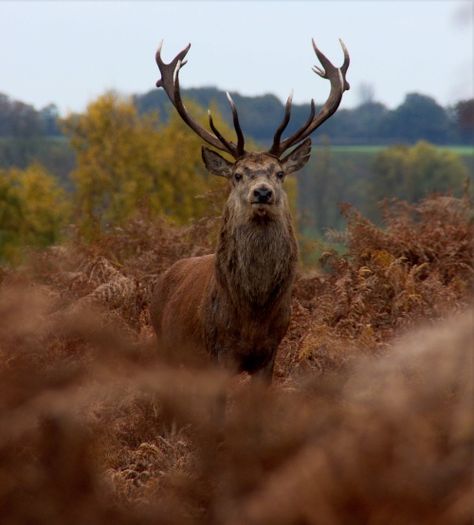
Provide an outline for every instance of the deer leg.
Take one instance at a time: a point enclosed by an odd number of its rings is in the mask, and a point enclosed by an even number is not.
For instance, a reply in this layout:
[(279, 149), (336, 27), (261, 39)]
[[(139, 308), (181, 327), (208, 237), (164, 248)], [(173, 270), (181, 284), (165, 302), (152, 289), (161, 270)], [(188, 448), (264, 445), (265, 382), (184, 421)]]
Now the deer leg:
[(276, 354), (276, 350), (272, 352), (272, 353), (270, 358), (267, 363), (253, 374), (252, 375), (252, 380), (257, 381), (262, 381), (266, 386), (270, 386), (272, 382), (273, 373)]
[[(211, 416), (214, 422), (221, 431), (222, 431), (225, 424), (225, 418), (229, 397), (228, 386), (224, 385), (218, 392), (213, 409), (211, 412)], [(233, 358), (233, 356), (219, 349), (215, 353), (215, 362), (223, 369), (228, 371), (231, 375), (235, 375), (238, 370), (237, 364)]]

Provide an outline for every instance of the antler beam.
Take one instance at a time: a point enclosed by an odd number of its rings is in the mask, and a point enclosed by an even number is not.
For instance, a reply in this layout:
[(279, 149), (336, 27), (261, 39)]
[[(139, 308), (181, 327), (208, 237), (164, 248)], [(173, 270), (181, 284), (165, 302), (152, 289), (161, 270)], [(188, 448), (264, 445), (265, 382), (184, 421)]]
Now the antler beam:
[(244, 145), (244, 137), (241, 129), (235, 104), (228, 93), (227, 96), (232, 112), (234, 125), (237, 136), (237, 145), (232, 142), (226, 140), (218, 131), (215, 126), (209, 112), (209, 120), (212, 133), (205, 129), (190, 116), (181, 98), (179, 79), (179, 71), (186, 63), (184, 60), (192, 44), (190, 44), (180, 51), (170, 63), (166, 64), (161, 57), (162, 43), (161, 41), (155, 56), (156, 61), (162, 77), (156, 82), (156, 87), (163, 87), (169, 99), (185, 123), (199, 136), (210, 145), (220, 150), (227, 152), (237, 159), (245, 154)]
[[(350, 62), (349, 52), (341, 39), (340, 43), (343, 51), (344, 59), (342, 67), (335, 67), (316, 45), (312, 39), (313, 47), (322, 67), (314, 66), (313, 71), (321, 77), (329, 80), (331, 86), (328, 98), (320, 111), (316, 114), (314, 99), (311, 102), (311, 107), (309, 117), (302, 127), (285, 140), (280, 139), (290, 120), (292, 100), (292, 95), (289, 96), (285, 106), (285, 111), (283, 119), (276, 131), (269, 153), (279, 157), (288, 149), (305, 139), (336, 111), (341, 101), (344, 91), (349, 90), (350, 86), (346, 79), (346, 75)], [(233, 122), (237, 137), (237, 144), (226, 139), (217, 129), (209, 111), (209, 125), (212, 133), (206, 130), (190, 116), (181, 98), (179, 75), (180, 70), (186, 63), (185, 58), (192, 44), (190, 44), (180, 51), (170, 63), (166, 64), (161, 57), (162, 41), (156, 53), (156, 61), (162, 77), (156, 83), (157, 87), (163, 87), (168, 97), (185, 123), (199, 136), (210, 145), (220, 150), (227, 152), (236, 159), (240, 158), (246, 153), (244, 147), (245, 141), (240, 124), (236, 107), (228, 92), (227, 97), (232, 113)]]
[(268, 152), (276, 156), (281, 156), (283, 152), (306, 138), (336, 111), (341, 101), (344, 91), (349, 90), (350, 86), (346, 78), (346, 73), (350, 63), (350, 59), (348, 51), (341, 38), (340, 41), (344, 56), (344, 60), (342, 66), (338, 68), (334, 66), (324, 54), (319, 49), (316, 45), (313, 38), (312, 43), (315, 52), (323, 68), (316, 66), (313, 67), (313, 71), (320, 76), (330, 81), (331, 87), (328, 98), (321, 110), (315, 116), (315, 107), (313, 98), (311, 101), (311, 108), (309, 117), (305, 124), (291, 136), (281, 142), (281, 135), (289, 121), (291, 109), (291, 96), (287, 101), (284, 115), (282, 123), (275, 134), (272, 146)]

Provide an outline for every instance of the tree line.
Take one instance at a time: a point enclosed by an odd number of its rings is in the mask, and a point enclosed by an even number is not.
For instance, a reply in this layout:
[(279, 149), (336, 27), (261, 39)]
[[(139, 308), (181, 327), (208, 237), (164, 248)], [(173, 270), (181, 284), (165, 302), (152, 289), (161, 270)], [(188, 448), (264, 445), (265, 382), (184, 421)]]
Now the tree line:
[[(319, 133), (313, 137), (314, 144), (321, 144), (328, 140), (331, 144), (368, 145), (413, 144), (421, 140), (440, 145), (447, 144), (471, 145), (474, 141), (474, 99), (460, 101), (450, 108), (443, 108), (433, 98), (415, 93), (407, 95), (404, 102), (392, 111), (371, 97), (365, 97), (364, 102), (354, 109), (340, 108), (336, 114), (324, 124)], [(64, 185), (69, 186), (68, 174), (74, 169), (76, 156), (62, 127), (57, 107), (53, 103), (37, 111), (33, 106), (12, 99), (0, 93), (0, 168), (18, 167), (25, 168), (37, 160), (48, 170), (62, 180)], [(274, 132), (283, 115), (283, 105), (275, 95), (248, 97), (234, 93), (233, 97), (239, 107), (239, 113), (246, 135), (263, 147), (271, 144)], [(214, 88), (196, 88), (183, 90), (184, 96), (201, 108), (211, 107), (220, 114), (225, 122), (231, 125), (231, 116), (224, 92)], [(145, 94), (132, 96), (133, 105), (141, 116), (157, 112), (161, 123), (166, 124), (172, 114), (170, 101), (162, 91), (156, 89)], [(295, 131), (307, 118), (309, 106), (295, 104), (291, 121), (288, 127), (288, 133)]]
[[(369, 98), (353, 109), (340, 108), (334, 116), (325, 123), (321, 131), (334, 144), (387, 144), (398, 143), (413, 144), (421, 139), (437, 144), (472, 144), (474, 137), (474, 99), (460, 101), (452, 107), (442, 107), (431, 97), (417, 93), (409, 93), (398, 107), (392, 110), (381, 103)], [(55, 105), (51, 104), (39, 110), (30, 105), (13, 100), (0, 92), (0, 137), (23, 139), (38, 137), (61, 137), (63, 133), (58, 123), (58, 111)], [(250, 97), (233, 93), (246, 134), (259, 143), (271, 143), (275, 128), (281, 119), (284, 109), (282, 102), (272, 94)], [(224, 92), (215, 88), (194, 88), (183, 90), (184, 97), (205, 108), (215, 106), (226, 122), (231, 124), (231, 115)], [(140, 115), (157, 111), (165, 123), (170, 118), (171, 104), (163, 91), (156, 89), (145, 94), (133, 96), (133, 101)], [(305, 120), (309, 112), (309, 104), (294, 104), (292, 117), (287, 132), (292, 134)]]
[[(10, 165), (0, 165), (0, 261), (14, 263), (20, 261), (25, 247), (43, 247), (56, 243), (72, 234), (86, 240), (94, 239), (139, 215), (152, 220), (160, 217), (179, 225), (220, 213), (226, 194), (226, 181), (208, 174), (203, 166), (200, 153), (201, 140), (173, 113), (167, 120), (158, 112), (140, 110), (136, 99), (125, 98), (110, 92), (93, 101), (82, 114), (73, 114), (55, 121), (61, 134), (49, 140), (42, 138), (3, 138), (5, 144), (11, 141), (25, 154), (20, 165), (12, 157)], [(377, 202), (384, 197), (396, 197), (416, 201), (433, 192), (450, 192), (460, 194), (468, 172), (460, 157), (425, 142), (419, 142), (412, 146), (391, 146), (377, 154), (335, 154), (326, 135), (326, 144), (316, 146), (310, 164), (296, 177), (289, 177), (286, 183), (302, 232), (319, 237), (329, 228), (344, 227), (337, 205), (343, 201), (350, 202), (371, 218), (377, 214)], [(54, 148), (67, 150), (70, 164), (62, 164), (63, 176), (57, 172), (59, 164), (54, 162)], [(207, 120), (206, 110), (188, 98), (187, 104), (190, 110), (204, 126)], [(233, 133), (215, 105), (213, 118), (226, 137)], [(31, 112), (20, 107), (23, 118), (32, 118)], [(36, 150), (27, 150), (30, 144), (35, 144)], [(56, 152), (56, 160), (62, 157)]]
[[(423, 140), (439, 145), (454, 144), (472, 144), (474, 137), (474, 99), (460, 101), (452, 107), (444, 108), (431, 97), (416, 93), (409, 93), (398, 107), (392, 110), (379, 102), (369, 99), (352, 109), (341, 108), (323, 126), (320, 133), (314, 137), (314, 142), (319, 143), (323, 134), (334, 144), (366, 145), (375, 144), (379, 145), (399, 143), (410, 144)], [(284, 112), (284, 104), (275, 96), (270, 94), (261, 96), (249, 97), (235, 93), (231, 94), (239, 109), (239, 116), (246, 133), (259, 143), (271, 144), (274, 132)], [(209, 107), (214, 104), (227, 122), (231, 123), (231, 115), (224, 92), (214, 88), (195, 88), (182, 91), (184, 95), (189, 99), (204, 107)], [(157, 109), (166, 121), (171, 111), (171, 105), (165, 94), (159, 90), (154, 90), (142, 95), (136, 95), (133, 100), (141, 114)], [(305, 122), (310, 110), (309, 104), (293, 104), (292, 118), (287, 129), (288, 134), (292, 133)]]
[(20, 101), (14, 100), (0, 92), (0, 137), (14, 137), (20, 139), (24, 139), (41, 136), (58, 136), (63, 135), (58, 124), (59, 111), (56, 105), (50, 104), (39, 110), (30, 105)]

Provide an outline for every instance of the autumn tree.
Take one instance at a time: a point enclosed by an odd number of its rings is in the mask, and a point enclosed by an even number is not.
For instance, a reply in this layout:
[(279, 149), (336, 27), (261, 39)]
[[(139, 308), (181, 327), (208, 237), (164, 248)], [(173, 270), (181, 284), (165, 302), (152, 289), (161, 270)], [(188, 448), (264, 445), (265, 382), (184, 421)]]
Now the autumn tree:
[(0, 170), (0, 261), (19, 262), (24, 247), (45, 247), (58, 241), (63, 227), (68, 219), (68, 202), (66, 194), (59, 186), (55, 178), (48, 174), (44, 168), (37, 164), (22, 170), (13, 168), (8, 170)]
[[(64, 129), (69, 136), (77, 158), (77, 167), (72, 174), (75, 185), (75, 208), (78, 224), (86, 235), (94, 235), (110, 225), (122, 223), (139, 210), (146, 210), (151, 216), (165, 215), (179, 224), (211, 213), (216, 200), (219, 208), (225, 196), (225, 184), (205, 171), (201, 158), (201, 140), (176, 116), (172, 116), (167, 125), (160, 125), (157, 114), (140, 115), (132, 102), (113, 93), (107, 93), (90, 104), (84, 114), (69, 116), (64, 122)], [(202, 120), (205, 113), (194, 104), (188, 104), (190, 110)], [(217, 115), (217, 121), (226, 134), (230, 132), (227, 127)]]

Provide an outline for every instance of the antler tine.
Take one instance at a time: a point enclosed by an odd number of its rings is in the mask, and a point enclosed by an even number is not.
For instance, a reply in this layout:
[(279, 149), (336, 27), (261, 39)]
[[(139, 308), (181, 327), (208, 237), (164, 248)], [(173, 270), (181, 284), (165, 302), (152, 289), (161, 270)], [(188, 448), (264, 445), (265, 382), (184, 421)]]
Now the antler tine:
[(326, 75), (325, 71), (316, 65), (314, 65), (312, 69), (313, 71), (321, 77), (323, 78), (327, 78)]
[[(345, 74), (347, 71), (350, 64), (350, 58), (348, 50), (343, 41), (340, 37), (339, 41), (343, 51), (344, 56), (344, 60), (343, 64), (340, 69)], [(351, 88), (349, 86), (347, 89)]]
[[(311, 99), (310, 108), (310, 113), (306, 121), (302, 127), (301, 126), (300, 130), (293, 135), (294, 139), (294, 143), (299, 142), (300, 140), (298, 133), (299, 133), (303, 134), (305, 130), (309, 127), (315, 116), (316, 111), (314, 99)], [(290, 146), (281, 149), (281, 153)]]
[(314, 102), (312, 100), (310, 115), (306, 123), (292, 135), (283, 141), (280, 145), (278, 154), (280, 155), (287, 149), (306, 138), (336, 111), (341, 101), (344, 91), (349, 90), (350, 86), (345, 77), (347, 71), (350, 63), (350, 59), (348, 51), (341, 39), (340, 42), (344, 56), (344, 62), (340, 68), (335, 67), (323, 53), (319, 49), (312, 38), (313, 48), (323, 68), (314, 65), (313, 71), (320, 76), (330, 81), (331, 87), (328, 98), (323, 106), (317, 115), (315, 115)]
[(283, 119), (280, 125), (277, 129), (275, 133), (272, 146), (269, 151), (270, 154), (278, 155), (280, 146), (281, 135), (287, 126), (290, 120), (291, 114), (293, 91), (292, 91), (289, 96), (286, 102), (285, 107), (285, 111)]
[(214, 124), (211, 112), (209, 109), (208, 112), (209, 124), (211, 129), (216, 136), (222, 143), (225, 148), (230, 151), (232, 149), (232, 145), (226, 140), (218, 130)]
[[(325, 78), (327, 78), (327, 71), (334, 67), (332, 63), (329, 60), (319, 49), (316, 44), (314, 40), (314, 38), (312, 38), (312, 45), (315, 52), (320, 62), (323, 67), (323, 70)], [(321, 71), (319, 67), (317, 66), (313, 66), (315, 67)]]
[[(310, 113), (306, 121), (299, 131), (300, 131), (302, 134), (311, 123), (315, 115), (315, 104), (314, 99), (311, 99), (310, 108)], [(278, 145), (275, 145), (275, 140), (272, 148), (268, 152), (278, 156), (282, 154), (286, 148), (284, 149), (278, 142)], [(299, 141), (296, 133), (292, 136), (295, 137), (295, 143)]]
[(241, 129), (237, 111), (235, 104), (229, 92), (226, 92), (226, 96), (229, 104), (231, 108), (233, 120), (234, 127), (237, 135), (237, 152), (240, 157), (244, 152), (244, 143), (245, 143), (243, 134)]
[(161, 74), (161, 78), (156, 82), (156, 86), (164, 88), (168, 96), (172, 99), (173, 91), (173, 77), (176, 66), (179, 60), (181, 63), (181, 67), (185, 65), (186, 61), (183, 62), (184, 57), (186, 56), (191, 46), (190, 43), (176, 55), (174, 59), (167, 65), (161, 58), (161, 52), (163, 45), (163, 39), (161, 41), (155, 55), (155, 59)]
[[(179, 72), (187, 61), (183, 61), (191, 46), (190, 44), (176, 55), (176, 56), (170, 63), (166, 64), (161, 57), (163, 41), (159, 44), (155, 57), (156, 61), (162, 77), (156, 83), (156, 87), (163, 87), (169, 99), (185, 123), (199, 136), (210, 145), (220, 150), (228, 152), (235, 158), (241, 157), (239, 146), (231, 142), (225, 140), (220, 133), (215, 132), (215, 125), (212, 131), (217, 134), (212, 134), (206, 130), (189, 115), (182, 100), (180, 91)], [(243, 137), (239, 137), (239, 141), (243, 141)], [(243, 153), (243, 142), (241, 148)], [(240, 134), (242, 133), (239, 126)]]

